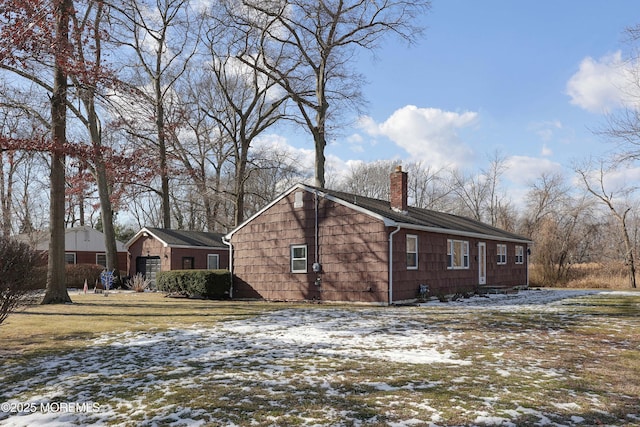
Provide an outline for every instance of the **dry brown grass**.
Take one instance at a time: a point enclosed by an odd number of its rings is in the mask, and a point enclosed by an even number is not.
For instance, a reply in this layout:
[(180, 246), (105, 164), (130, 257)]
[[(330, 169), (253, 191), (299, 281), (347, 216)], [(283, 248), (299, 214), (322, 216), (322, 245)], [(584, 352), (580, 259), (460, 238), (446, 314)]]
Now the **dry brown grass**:
[[(558, 287), (581, 289), (626, 289), (630, 287), (629, 280), (626, 267), (621, 263), (617, 262), (601, 263), (594, 263), (587, 263), (575, 264), (570, 267), (566, 280), (554, 282), (551, 286)], [(531, 263), (529, 270), (530, 286), (545, 286), (542, 274), (542, 267)]]
[(91, 339), (105, 333), (115, 333), (127, 331), (154, 330), (162, 330), (179, 325), (201, 324), (208, 326), (220, 321), (254, 315), (282, 307), (273, 304), (259, 303), (245, 303), (241, 305), (234, 302), (199, 300), (180, 298), (168, 298), (163, 293), (120, 291), (111, 291), (107, 294), (90, 292), (86, 294), (79, 292), (69, 292), (74, 304), (56, 305), (32, 305), (11, 315), (0, 327), (0, 356), (23, 355), (33, 352), (63, 351), (72, 348), (76, 348)]
[[(0, 342), (21, 354), (0, 359), (9, 367), (0, 376), (0, 400), (28, 401), (49, 392), (50, 375), (65, 375), (56, 368), (89, 359), (105, 363), (87, 372), (79, 370), (62, 378), (75, 384), (63, 386), (63, 397), (86, 395), (113, 411), (112, 415), (97, 414), (105, 424), (139, 425), (143, 424), (176, 425), (176, 413), (190, 421), (198, 420), (207, 425), (410, 425), (410, 420), (422, 420), (422, 425), (486, 425), (477, 416), (497, 417), (488, 425), (551, 425), (630, 425), (639, 419), (640, 331), (640, 295), (603, 294), (567, 300), (560, 305), (510, 309), (498, 306), (480, 310), (442, 304), (428, 307), (354, 307), (306, 304), (303, 310), (285, 310), (287, 316), (259, 316), (270, 311), (303, 305), (170, 299), (154, 293), (111, 293), (106, 298), (100, 294), (71, 294), (74, 304), (61, 306), (34, 306), (12, 317), (0, 329)], [(332, 325), (336, 315), (348, 322), (353, 311), (370, 320), (379, 316), (387, 320), (374, 329), (363, 328), (362, 333), (400, 338), (427, 329), (434, 336), (449, 336), (447, 341), (425, 342), (424, 351), (436, 346), (440, 352), (446, 350), (470, 364), (417, 364), (373, 358), (349, 358), (322, 345), (302, 345), (294, 357), (275, 335), (257, 336), (290, 316), (304, 322), (320, 318)], [(240, 349), (231, 341), (218, 345), (209, 330), (192, 341), (174, 341), (186, 347), (169, 347), (191, 355), (174, 361), (176, 355), (143, 342), (137, 346), (98, 345), (90, 339), (104, 333), (159, 331), (176, 327), (194, 332), (191, 324), (213, 329), (225, 320), (247, 318), (248, 324), (259, 325)], [(114, 342), (122, 338), (110, 333), (108, 339)], [(42, 366), (50, 359), (65, 362)], [(137, 356), (120, 364), (133, 351)], [(89, 424), (88, 416), (76, 424)], [(219, 350), (227, 357), (215, 356)]]

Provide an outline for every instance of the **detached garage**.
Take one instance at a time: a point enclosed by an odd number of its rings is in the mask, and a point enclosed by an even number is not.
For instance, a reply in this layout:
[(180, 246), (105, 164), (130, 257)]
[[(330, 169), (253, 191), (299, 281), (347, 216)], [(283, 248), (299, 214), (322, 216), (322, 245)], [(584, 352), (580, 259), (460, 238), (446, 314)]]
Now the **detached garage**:
[(163, 271), (191, 269), (227, 269), (229, 264), (229, 250), (222, 240), (222, 234), (206, 232), (178, 230), (144, 227), (126, 244), (130, 255), (129, 275), (133, 276), (139, 272), (154, 283), (156, 272)]

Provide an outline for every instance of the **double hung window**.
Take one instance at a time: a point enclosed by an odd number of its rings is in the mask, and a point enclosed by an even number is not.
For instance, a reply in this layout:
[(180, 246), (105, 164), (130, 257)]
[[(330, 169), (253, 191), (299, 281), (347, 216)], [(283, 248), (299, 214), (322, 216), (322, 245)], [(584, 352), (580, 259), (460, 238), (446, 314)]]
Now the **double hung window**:
[(418, 235), (409, 235), (409, 233), (406, 237), (406, 259), (407, 269), (418, 269)]
[(469, 242), (467, 241), (449, 239), (447, 242), (448, 249), (447, 254), (447, 269), (469, 269)]
[(515, 249), (515, 263), (518, 264), (523, 264), (524, 262), (524, 247), (522, 246), (516, 246)]
[(290, 251), (291, 249), (291, 273), (307, 273), (307, 245), (292, 245)]
[(507, 248), (506, 244), (497, 244), (497, 264), (499, 265), (503, 265), (507, 263)]

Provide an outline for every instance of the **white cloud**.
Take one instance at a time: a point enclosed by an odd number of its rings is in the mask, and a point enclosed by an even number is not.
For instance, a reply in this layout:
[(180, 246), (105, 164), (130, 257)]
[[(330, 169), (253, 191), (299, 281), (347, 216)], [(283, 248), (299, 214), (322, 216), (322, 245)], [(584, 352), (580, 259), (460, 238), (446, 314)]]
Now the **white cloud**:
[(505, 173), (505, 177), (514, 183), (523, 186), (527, 186), (538, 178), (544, 172), (553, 173), (562, 171), (562, 165), (545, 158), (541, 158), (526, 156), (512, 156), (507, 159), (506, 163), (508, 168)]
[(315, 153), (314, 149), (298, 148), (289, 144), (286, 137), (276, 134), (266, 134), (256, 139), (253, 145), (254, 149), (285, 154), (289, 159), (293, 159), (302, 169), (314, 171)]
[(591, 112), (600, 113), (607, 112), (614, 109), (631, 104), (640, 94), (639, 88), (633, 84), (633, 75), (632, 71), (633, 65), (623, 60), (621, 52), (619, 51), (596, 59), (589, 57), (583, 59), (578, 70), (568, 81), (566, 91), (571, 98), (571, 103)]
[(557, 120), (548, 121), (536, 122), (529, 124), (528, 129), (529, 130), (537, 135), (541, 139), (544, 141), (548, 141), (552, 140), (557, 133), (563, 129), (562, 121)]
[(548, 157), (553, 155), (553, 151), (545, 144), (544, 143), (542, 148), (541, 155), (547, 157)]
[[(315, 166), (315, 150), (312, 148), (301, 148), (291, 145), (285, 136), (274, 134), (266, 134), (257, 138), (253, 146), (255, 149), (284, 154), (290, 159), (293, 159), (298, 166), (303, 170), (309, 172), (309, 176), (313, 178)], [(345, 161), (338, 157), (325, 151), (326, 158), (325, 169), (325, 177), (329, 188), (331, 183), (339, 181), (349, 173), (354, 162), (362, 162), (359, 160), (349, 160)], [(308, 179), (309, 184), (313, 184), (313, 179)]]
[(471, 162), (473, 155), (473, 150), (459, 138), (458, 131), (475, 123), (477, 118), (477, 113), (473, 112), (456, 113), (433, 108), (420, 108), (412, 105), (408, 105), (395, 111), (385, 122), (378, 124), (370, 117), (362, 117), (359, 124), (361, 128), (371, 136), (385, 136), (404, 149), (414, 158), (427, 161), (432, 165), (441, 167), (448, 166), (462, 166)]

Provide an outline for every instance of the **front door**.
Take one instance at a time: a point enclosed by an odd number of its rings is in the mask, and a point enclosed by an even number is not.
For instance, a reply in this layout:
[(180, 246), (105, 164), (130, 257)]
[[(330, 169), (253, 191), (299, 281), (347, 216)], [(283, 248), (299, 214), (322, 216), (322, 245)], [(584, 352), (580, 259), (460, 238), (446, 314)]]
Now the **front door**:
[(478, 242), (478, 248), (479, 282), (480, 285), (486, 285), (486, 242)]

